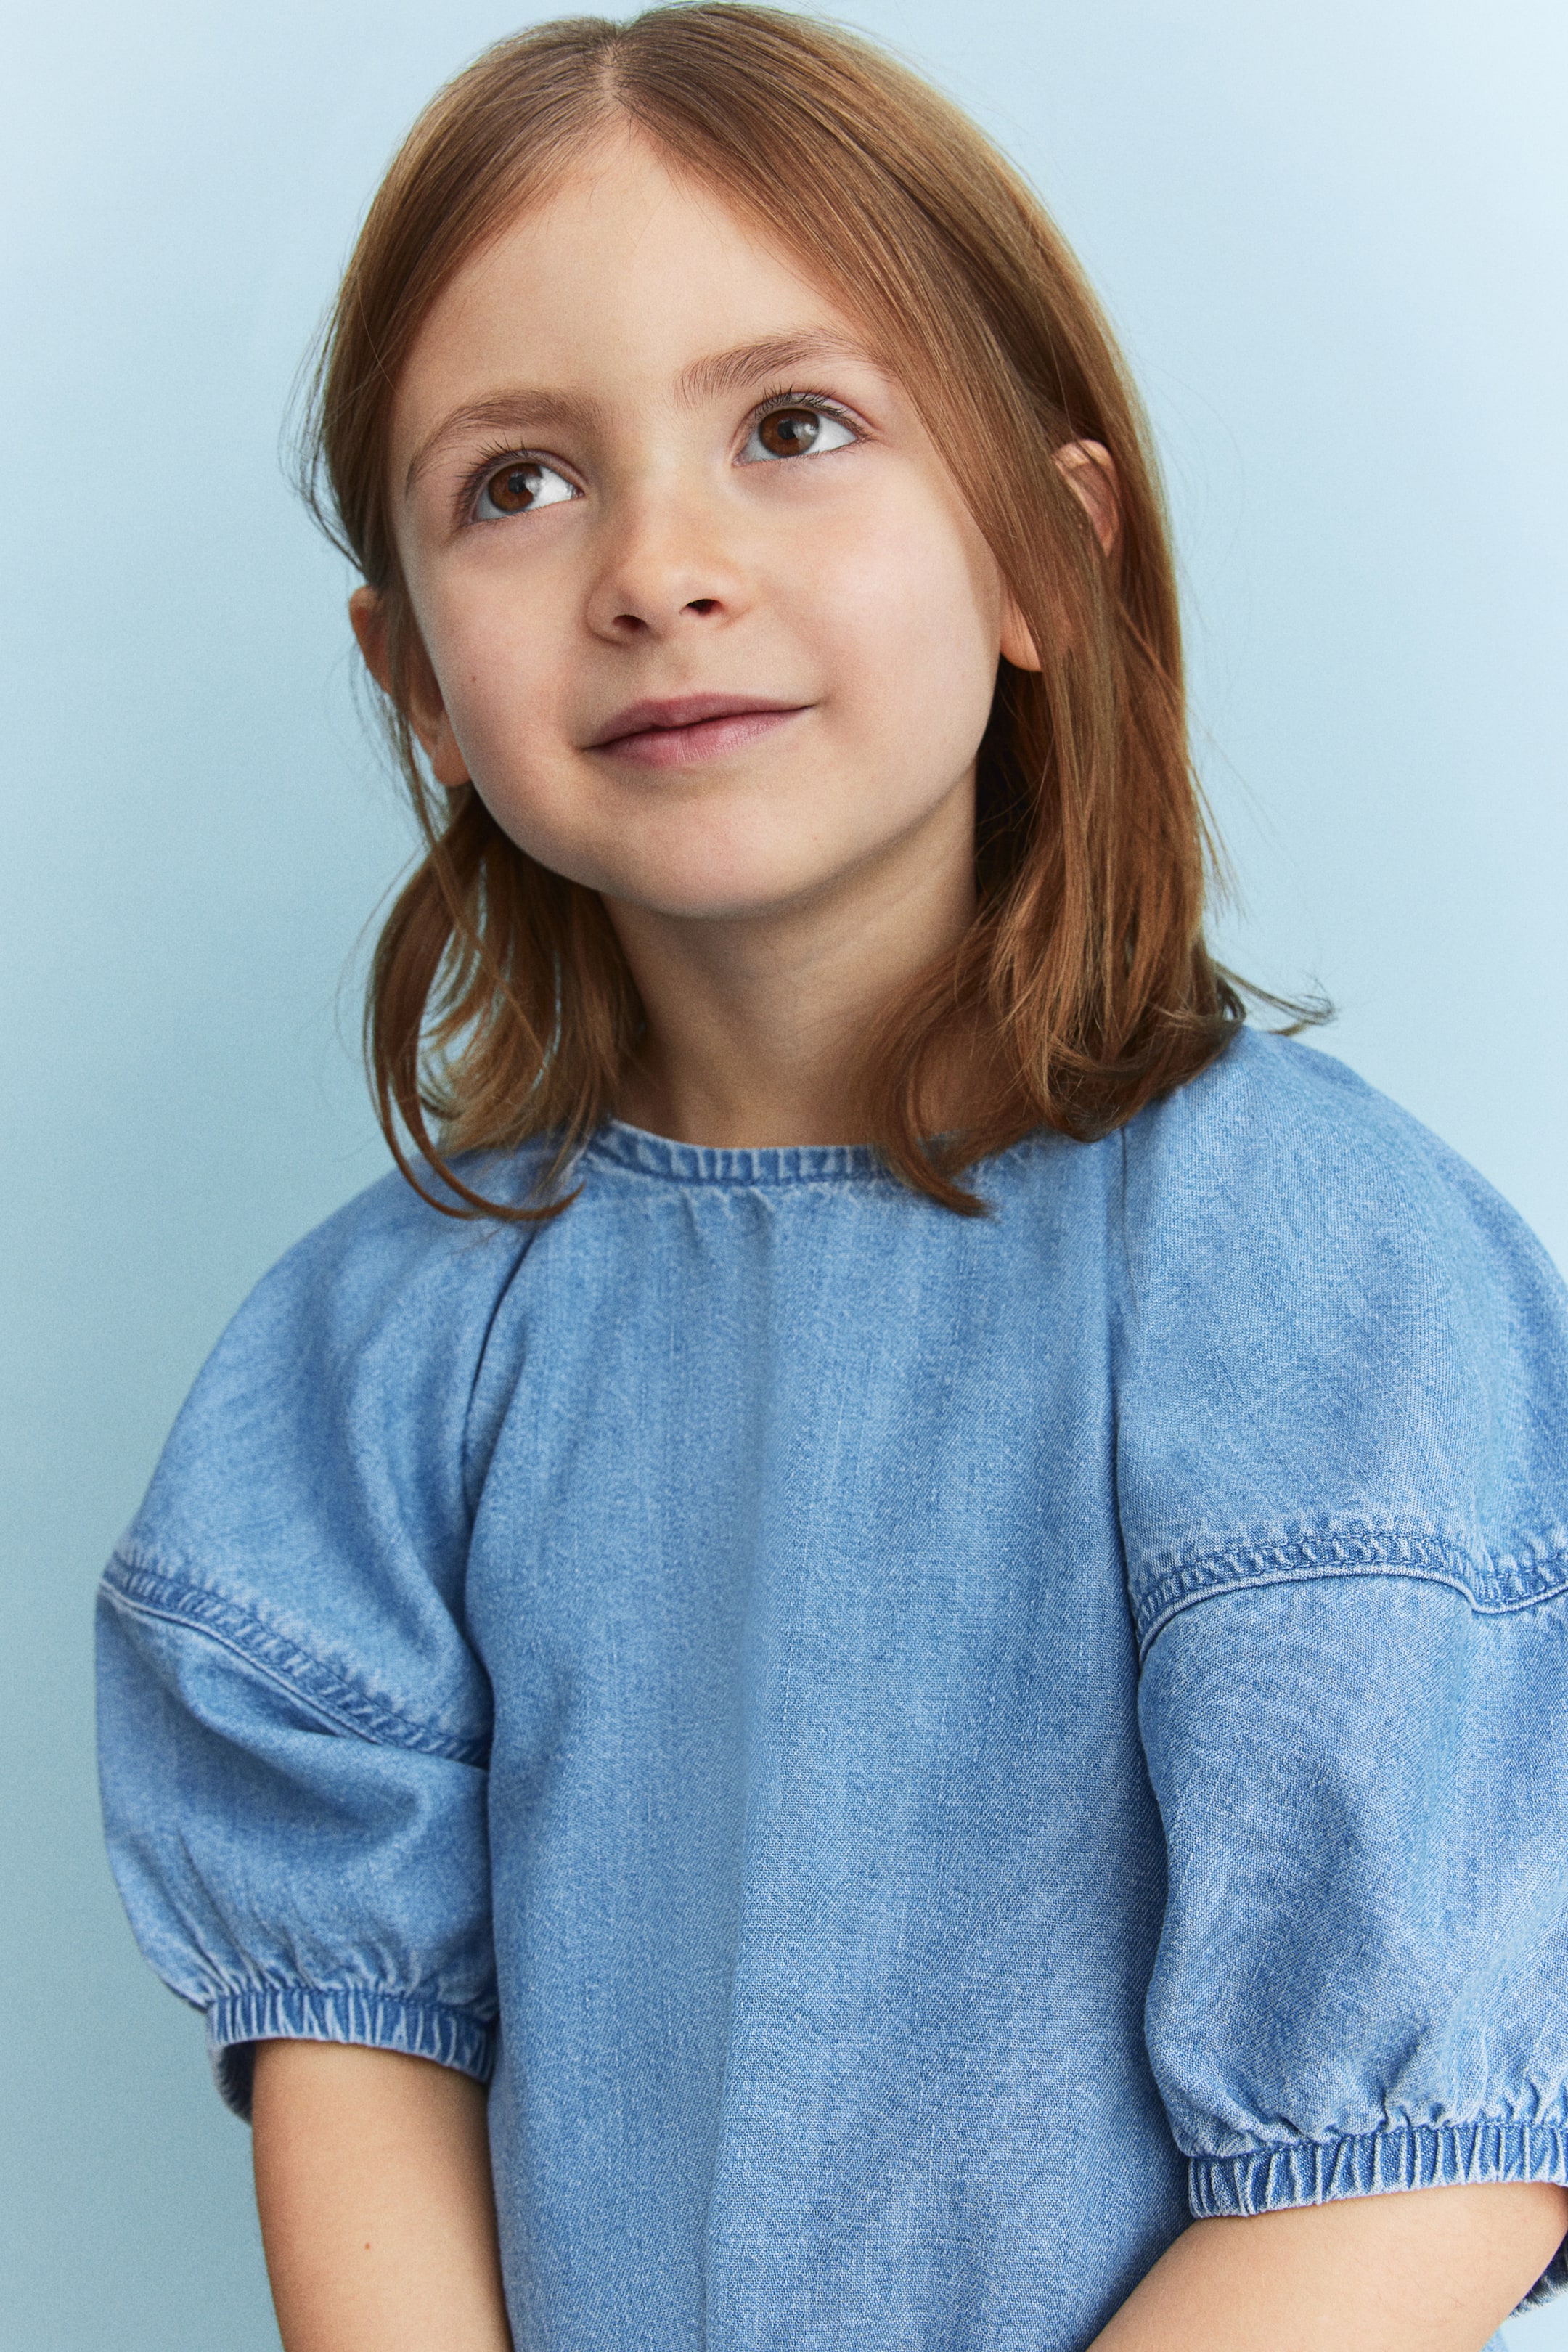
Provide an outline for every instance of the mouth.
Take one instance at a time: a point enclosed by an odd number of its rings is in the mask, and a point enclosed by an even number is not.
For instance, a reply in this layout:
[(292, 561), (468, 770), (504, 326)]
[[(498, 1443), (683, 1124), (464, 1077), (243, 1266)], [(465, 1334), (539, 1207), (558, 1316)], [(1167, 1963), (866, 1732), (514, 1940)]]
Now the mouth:
[(783, 728), (809, 706), (752, 696), (708, 694), (638, 701), (619, 711), (585, 748), (603, 755), (643, 767), (661, 768), (688, 767), (744, 749)]

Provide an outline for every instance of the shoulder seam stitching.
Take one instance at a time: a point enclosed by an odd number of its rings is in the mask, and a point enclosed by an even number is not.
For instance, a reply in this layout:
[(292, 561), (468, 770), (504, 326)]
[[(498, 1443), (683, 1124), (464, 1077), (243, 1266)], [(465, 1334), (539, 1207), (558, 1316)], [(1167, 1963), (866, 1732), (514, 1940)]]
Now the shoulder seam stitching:
[(1212, 1596), (1279, 1584), (1380, 1575), (1446, 1585), (1462, 1594), (1478, 1615), (1514, 1614), (1560, 1596), (1568, 1587), (1568, 1548), (1554, 1548), (1526, 1563), (1510, 1559), (1506, 1570), (1492, 1563), (1481, 1570), (1463, 1548), (1436, 1539), (1387, 1535), (1295, 1540), (1272, 1546), (1236, 1546), (1179, 1563), (1165, 1571), (1145, 1593), (1137, 1607), (1141, 1661), (1172, 1618)]
[(120, 1549), (100, 1583), (105, 1598), (132, 1615), (177, 1624), (216, 1643), (321, 1716), (374, 1744), (394, 1747), (482, 1768), (488, 1759), (488, 1743), (453, 1737), (416, 1723), (364, 1693), (226, 1596), (138, 1566)]

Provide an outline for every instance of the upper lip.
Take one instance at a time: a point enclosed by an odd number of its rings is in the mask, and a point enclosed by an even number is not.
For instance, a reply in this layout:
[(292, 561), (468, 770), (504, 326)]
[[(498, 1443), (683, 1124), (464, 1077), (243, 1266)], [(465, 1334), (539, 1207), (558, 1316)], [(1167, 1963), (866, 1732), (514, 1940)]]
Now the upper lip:
[(725, 717), (759, 712), (786, 711), (805, 707), (789, 699), (750, 694), (709, 694), (640, 699), (620, 709), (591, 740), (587, 748), (599, 748), (619, 739), (647, 731), (679, 729)]

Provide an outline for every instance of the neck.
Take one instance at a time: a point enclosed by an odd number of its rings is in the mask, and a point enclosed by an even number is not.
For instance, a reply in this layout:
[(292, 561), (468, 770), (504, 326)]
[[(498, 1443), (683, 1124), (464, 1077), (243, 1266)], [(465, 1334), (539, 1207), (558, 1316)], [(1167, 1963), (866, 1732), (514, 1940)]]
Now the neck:
[(929, 842), (785, 907), (738, 917), (674, 917), (623, 901), (605, 901), (647, 1014), (645, 1042), (615, 1104), (618, 1117), (681, 1141), (727, 1147), (848, 1143), (865, 1139), (858, 1099), (868, 1027), (900, 989), (961, 937), (974, 914), (972, 809), (953, 856), (932, 857)]

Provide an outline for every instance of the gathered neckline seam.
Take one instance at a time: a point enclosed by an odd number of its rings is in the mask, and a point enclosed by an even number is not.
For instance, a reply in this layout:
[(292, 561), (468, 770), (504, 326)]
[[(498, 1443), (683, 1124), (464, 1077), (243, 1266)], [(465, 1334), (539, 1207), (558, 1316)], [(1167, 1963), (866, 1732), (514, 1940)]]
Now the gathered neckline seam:
[[(732, 1189), (813, 1184), (866, 1183), (888, 1180), (888, 1171), (873, 1159), (857, 1160), (847, 1165), (811, 1166), (769, 1163), (712, 1166), (671, 1160), (619, 1150), (597, 1139), (584, 1150), (584, 1158), (623, 1173), (676, 1185), (707, 1185)], [(731, 1152), (719, 1147), (677, 1146), (680, 1152), (710, 1154), (730, 1160)], [(816, 1149), (856, 1150), (857, 1147), (778, 1147), (779, 1151)]]
[[(872, 1144), (837, 1144), (732, 1147), (691, 1144), (611, 1119), (599, 1128), (582, 1146), (578, 1161), (679, 1187), (700, 1186), (735, 1190), (847, 1185), (904, 1190)], [(987, 1166), (1026, 1152), (1043, 1139), (1037, 1131), (1021, 1138), (979, 1164)]]
[(586, 1141), (583, 1156), (655, 1181), (739, 1187), (886, 1181), (888, 1172), (871, 1146), (861, 1144), (811, 1144), (760, 1146), (717, 1146), (698, 1144), (659, 1135), (618, 1120), (608, 1120)]

